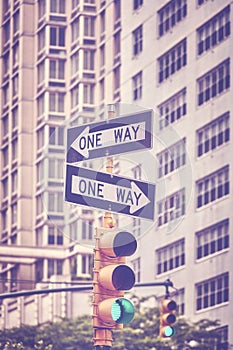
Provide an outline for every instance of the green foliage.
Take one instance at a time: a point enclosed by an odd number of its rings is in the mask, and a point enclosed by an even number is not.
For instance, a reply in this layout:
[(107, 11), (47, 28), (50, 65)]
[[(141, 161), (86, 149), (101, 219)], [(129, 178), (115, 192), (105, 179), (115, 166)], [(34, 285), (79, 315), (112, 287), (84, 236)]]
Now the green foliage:
[[(219, 325), (217, 321), (203, 320), (193, 323), (189, 322), (183, 318), (178, 318), (176, 325), (176, 335), (170, 339), (166, 340), (162, 340), (158, 337), (159, 333), (160, 313), (159, 308), (143, 308), (141, 303), (147, 300), (135, 299), (135, 306), (136, 311), (134, 320), (122, 330), (114, 331), (113, 338), (114, 336), (113, 350), (153, 350), (184, 349), (184, 346), (191, 340), (195, 340), (199, 343), (198, 350), (205, 350), (213, 349), (218, 335), (214, 329)], [(0, 331), (0, 350), (93, 350), (93, 332), (90, 316), (83, 316), (76, 319), (65, 319), (60, 322), (47, 324), (40, 326), (23, 326), (19, 328), (13, 328), (9, 330)]]

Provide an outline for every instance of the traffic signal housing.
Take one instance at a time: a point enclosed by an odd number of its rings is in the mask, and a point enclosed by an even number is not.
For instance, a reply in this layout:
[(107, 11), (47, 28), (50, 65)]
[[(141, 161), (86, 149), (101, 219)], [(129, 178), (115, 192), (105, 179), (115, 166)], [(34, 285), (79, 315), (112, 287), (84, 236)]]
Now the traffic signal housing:
[[(131, 289), (135, 283), (135, 275), (133, 271), (126, 263), (126, 257), (132, 255), (136, 251), (137, 243), (133, 235), (127, 231), (102, 228), (97, 230), (96, 237), (96, 244), (94, 258), (94, 281), (93, 286), (94, 290), (93, 307), (93, 327), (97, 329), (121, 329), (123, 325), (128, 323), (134, 318), (134, 307), (130, 300), (124, 298), (124, 291)], [(97, 341), (97, 345), (102, 343)]]
[(163, 338), (167, 338), (172, 337), (175, 333), (175, 329), (173, 326), (176, 320), (175, 310), (176, 312), (177, 305), (175, 301), (170, 299), (163, 299), (161, 302), (160, 324), (160, 337)]

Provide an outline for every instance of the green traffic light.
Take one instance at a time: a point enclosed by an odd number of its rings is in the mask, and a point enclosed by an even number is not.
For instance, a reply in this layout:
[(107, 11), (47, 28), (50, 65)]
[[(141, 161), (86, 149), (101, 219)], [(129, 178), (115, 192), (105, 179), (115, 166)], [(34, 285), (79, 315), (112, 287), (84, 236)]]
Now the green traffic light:
[(175, 329), (174, 328), (170, 326), (166, 326), (164, 330), (164, 334), (166, 337), (170, 337), (174, 335), (175, 333)]
[(112, 305), (111, 314), (114, 321), (119, 324), (128, 324), (133, 319), (134, 315), (134, 307), (132, 303), (127, 299), (123, 298), (118, 298), (120, 299), (116, 299)]

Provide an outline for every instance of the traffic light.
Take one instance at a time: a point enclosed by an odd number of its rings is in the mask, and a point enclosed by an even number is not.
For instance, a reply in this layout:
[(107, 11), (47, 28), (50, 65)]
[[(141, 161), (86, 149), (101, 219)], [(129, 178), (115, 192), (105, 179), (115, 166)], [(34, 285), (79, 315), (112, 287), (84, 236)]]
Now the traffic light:
[[(94, 261), (94, 277), (93, 286), (94, 290), (93, 307), (93, 327), (96, 329), (121, 329), (123, 325), (128, 323), (134, 318), (134, 307), (130, 300), (124, 298), (124, 291), (129, 290), (132, 288), (135, 282), (135, 275), (132, 269), (125, 264), (127, 256), (131, 256), (136, 250), (137, 246), (137, 242), (132, 234), (128, 232), (109, 228), (97, 229), (96, 238), (96, 243)], [(101, 341), (97, 344), (95, 341), (96, 345), (102, 345)]]
[(160, 337), (163, 338), (167, 338), (172, 337), (175, 333), (175, 329), (173, 326), (176, 320), (175, 312), (177, 305), (175, 301), (170, 299), (164, 299), (161, 301), (161, 305), (160, 324)]

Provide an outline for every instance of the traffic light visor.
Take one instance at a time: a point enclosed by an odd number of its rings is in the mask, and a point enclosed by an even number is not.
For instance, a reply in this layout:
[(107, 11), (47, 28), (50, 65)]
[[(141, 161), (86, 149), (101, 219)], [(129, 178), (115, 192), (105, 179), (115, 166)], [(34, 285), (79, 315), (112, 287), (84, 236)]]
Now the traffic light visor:
[(134, 315), (134, 307), (132, 303), (127, 299), (123, 298), (118, 298), (120, 299), (116, 299), (112, 305), (112, 309), (111, 311), (113, 320), (117, 323), (120, 324), (127, 324), (133, 319)]
[(164, 334), (166, 337), (170, 337), (174, 335), (175, 333), (175, 329), (174, 328), (170, 326), (166, 326), (165, 328), (164, 326)]
[(134, 307), (133, 305), (128, 299), (124, 298), (109, 298), (111, 299), (106, 299), (99, 303), (98, 308), (98, 312), (99, 316), (103, 323), (107, 325), (112, 326), (115, 324), (127, 324), (133, 319), (134, 315)]
[(130, 233), (126, 231), (119, 231), (113, 230), (111, 231), (107, 231), (100, 239), (100, 243), (99, 243), (101, 251), (107, 256), (110, 257), (120, 257), (129, 256), (133, 255), (137, 248), (137, 242), (134, 236)]
[(132, 288), (135, 282), (135, 275), (133, 271), (129, 266), (121, 264), (120, 265), (114, 264), (106, 266), (100, 270), (99, 277), (99, 281), (103, 287), (104, 287), (110, 290), (128, 290)]

